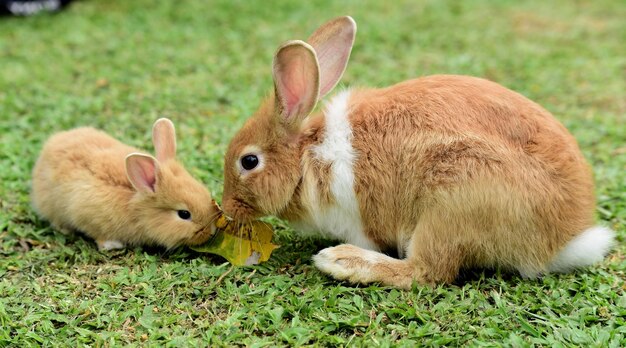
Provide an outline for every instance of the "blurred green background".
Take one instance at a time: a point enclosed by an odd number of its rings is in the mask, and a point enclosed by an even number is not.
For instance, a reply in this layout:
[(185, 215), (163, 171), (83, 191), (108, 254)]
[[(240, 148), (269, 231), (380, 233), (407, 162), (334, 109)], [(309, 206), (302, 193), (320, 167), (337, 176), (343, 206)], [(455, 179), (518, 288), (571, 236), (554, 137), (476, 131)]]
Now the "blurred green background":
[(220, 259), (183, 250), (168, 252), (147, 247), (101, 254), (89, 239), (63, 236), (38, 219), (29, 206), (30, 171), (44, 140), (53, 132), (84, 125), (98, 126), (128, 144), (151, 150), (149, 129), (156, 117), (169, 116), (178, 126), (179, 156), (193, 175), (204, 181), (217, 198), (221, 199), (222, 157), (229, 140), (271, 88), (271, 57), (282, 40), (304, 39), (325, 20), (341, 15), (352, 15), (359, 26), (352, 57), (340, 87), (384, 86), (415, 77), (438, 73), (475, 75), (491, 79), (519, 92), (547, 108), (570, 129), (593, 166), (597, 181), (598, 219), (618, 231), (620, 244), (626, 232), (626, 3), (619, 1), (319, 1), (77, 1), (60, 13), (23, 18), (0, 18), (0, 299), (0, 346), (63, 345), (206, 345), (283, 346), (305, 345), (372, 346), (461, 345), (626, 346), (625, 248), (622, 243), (603, 264), (573, 274), (548, 276), (535, 282), (496, 272), (470, 271), (458, 284), (403, 292), (379, 286), (354, 286), (329, 279), (311, 266), (310, 255), (332, 242), (301, 237), (280, 221), (274, 220), (279, 248), (270, 262), (256, 267), (232, 269)]

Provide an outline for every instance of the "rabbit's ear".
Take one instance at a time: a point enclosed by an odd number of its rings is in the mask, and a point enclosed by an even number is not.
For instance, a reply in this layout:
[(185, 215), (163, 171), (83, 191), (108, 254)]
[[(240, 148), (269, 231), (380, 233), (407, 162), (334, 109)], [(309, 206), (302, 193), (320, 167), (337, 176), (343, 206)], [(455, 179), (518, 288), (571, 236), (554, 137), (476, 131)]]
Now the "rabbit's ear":
[(158, 162), (154, 157), (148, 155), (137, 153), (130, 153), (125, 160), (126, 171), (129, 179), (134, 188), (138, 191), (151, 193), (155, 192), (156, 180), (157, 180)]
[(314, 48), (319, 62), (320, 74), (320, 99), (334, 88), (342, 76), (346, 68), (354, 42), (357, 28), (356, 23), (350, 16), (346, 16), (336, 18), (322, 25), (308, 38), (307, 42)]
[(289, 128), (293, 128), (299, 126), (300, 122), (312, 111), (318, 101), (319, 93), (319, 68), (315, 52), (310, 45), (302, 41), (296, 40), (289, 41), (280, 46), (274, 57), (273, 68), (273, 74), (276, 96), (276, 106), (284, 124)]
[(153, 142), (157, 159), (163, 162), (175, 158), (176, 154), (176, 137), (174, 124), (168, 118), (161, 118), (156, 121), (153, 126), (152, 137), (153, 135)]

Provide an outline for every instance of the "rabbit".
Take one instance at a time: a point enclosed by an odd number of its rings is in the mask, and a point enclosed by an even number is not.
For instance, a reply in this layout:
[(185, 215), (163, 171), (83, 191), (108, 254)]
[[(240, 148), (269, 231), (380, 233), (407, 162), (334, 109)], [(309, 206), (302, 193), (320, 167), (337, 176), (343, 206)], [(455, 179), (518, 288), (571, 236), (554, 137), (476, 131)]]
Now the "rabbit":
[(377, 283), (407, 289), (416, 284), (430, 285), (454, 282), (462, 268), (498, 268), (519, 272), (523, 277), (532, 278), (551, 272), (565, 272), (601, 261), (613, 243), (614, 232), (607, 227), (594, 227), (594, 196), (591, 170), (572, 135), (549, 112), (520, 94), (488, 80), (469, 76), (437, 75), (408, 80), (386, 88), (344, 90), (332, 97), (320, 112), (311, 113), (318, 101), (332, 90), (344, 73), (356, 33), (356, 24), (351, 17), (340, 17), (328, 22), (315, 31), (306, 42), (295, 40), (282, 44), (275, 53), (273, 64), (274, 89), (231, 140), (224, 159), (223, 210), (228, 217), (244, 220), (272, 214), (291, 222), (298, 231), (318, 233), (347, 243), (323, 249), (312, 258), (316, 267), (334, 278), (360, 284)]
[(34, 209), (43, 218), (49, 220), (53, 227), (63, 232), (79, 231), (94, 239), (100, 251), (139, 245), (159, 245), (169, 249), (181, 245), (193, 245), (202, 244), (210, 238), (216, 229), (212, 221), (219, 215), (208, 190), (191, 176), (176, 159), (176, 141), (174, 124), (168, 119), (162, 118), (155, 122), (153, 128), (153, 142), (157, 158), (141, 153), (136, 149), (123, 144), (100, 130), (88, 127), (78, 128), (53, 135), (45, 144), (33, 170), (32, 201)]

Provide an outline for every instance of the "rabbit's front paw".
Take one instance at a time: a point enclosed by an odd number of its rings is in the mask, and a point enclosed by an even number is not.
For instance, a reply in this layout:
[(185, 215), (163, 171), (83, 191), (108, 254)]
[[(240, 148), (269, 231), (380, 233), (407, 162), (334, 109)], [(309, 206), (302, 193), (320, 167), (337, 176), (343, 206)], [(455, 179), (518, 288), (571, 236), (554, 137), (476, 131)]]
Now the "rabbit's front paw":
[(97, 241), (98, 249), (101, 251), (107, 251), (117, 249), (122, 249), (126, 246), (123, 243), (117, 240), (103, 240), (105, 241), (100, 240), (102, 241)]
[(348, 280), (352, 282), (367, 282), (371, 281), (372, 275), (370, 272), (372, 268), (379, 260), (383, 255), (377, 252), (360, 248), (349, 244), (343, 244), (338, 246), (326, 248), (313, 257), (314, 262), (317, 268), (337, 279)]

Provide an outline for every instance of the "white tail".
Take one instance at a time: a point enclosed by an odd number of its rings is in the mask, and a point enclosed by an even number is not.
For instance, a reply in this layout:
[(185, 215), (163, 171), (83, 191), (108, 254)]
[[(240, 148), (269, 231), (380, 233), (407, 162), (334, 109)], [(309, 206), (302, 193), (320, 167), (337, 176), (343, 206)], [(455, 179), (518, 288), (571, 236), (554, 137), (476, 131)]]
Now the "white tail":
[(584, 231), (573, 239), (561, 250), (551, 262), (547, 269), (551, 272), (567, 272), (577, 268), (589, 266), (597, 262), (601, 261), (610, 250), (614, 243), (615, 232), (608, 228), (600, 226), (595, 226)]

